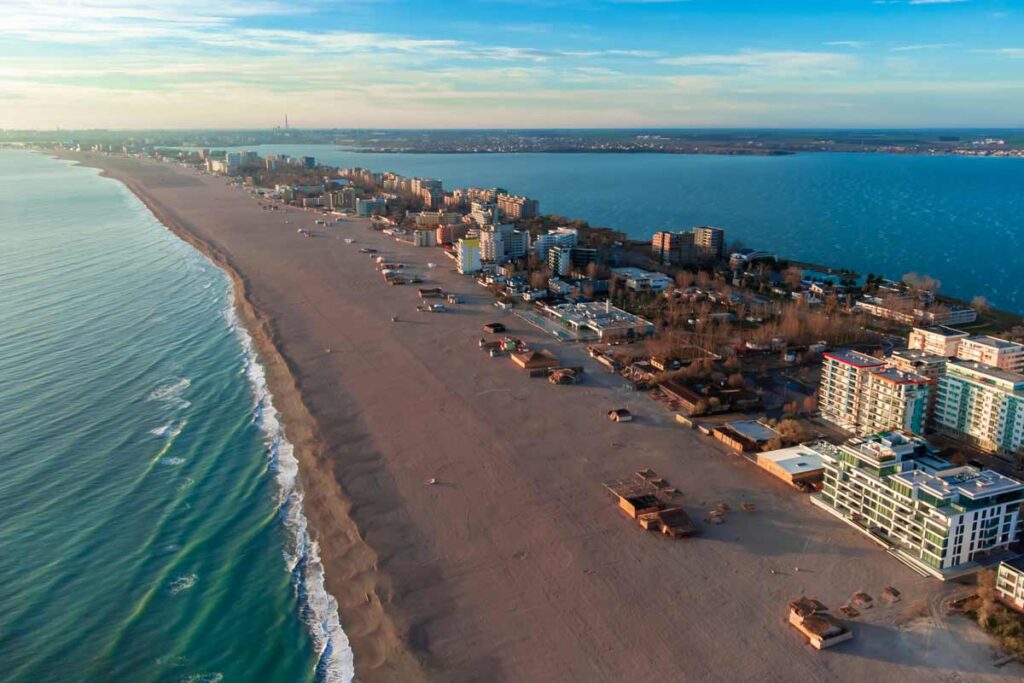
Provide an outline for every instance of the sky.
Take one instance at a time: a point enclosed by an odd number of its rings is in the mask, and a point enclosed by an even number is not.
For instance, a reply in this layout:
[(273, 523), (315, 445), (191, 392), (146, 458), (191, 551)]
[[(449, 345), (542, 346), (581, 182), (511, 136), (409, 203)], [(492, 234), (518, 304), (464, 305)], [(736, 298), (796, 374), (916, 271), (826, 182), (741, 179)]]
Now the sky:
[(1024, 127), (1024, 1), (1013, 0), (225, 0), (0, 0), (0, 129), (268, 128), (282, 124), (285, 113), (295, 128), (782, 127)]

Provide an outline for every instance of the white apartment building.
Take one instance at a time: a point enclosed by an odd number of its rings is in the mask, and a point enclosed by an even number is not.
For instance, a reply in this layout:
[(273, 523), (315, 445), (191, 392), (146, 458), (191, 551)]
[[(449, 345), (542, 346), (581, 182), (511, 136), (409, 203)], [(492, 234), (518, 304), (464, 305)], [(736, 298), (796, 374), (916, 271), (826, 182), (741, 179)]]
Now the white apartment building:
[(538, 236), (533, 242), (532, 248), (534, 252), (540, 260), (546, 261), (548, 257), (548, 251), (552, 246), (572, 247), (576, 247), (578, 243), (578, 233), (576, 229), (564, 227), (560, 227)]
[(517, 231), (511, 223), (486, 227), (481, 230), (480, 238), (481, 250), (481, 256), (483, 260), (497, 263), (501, 263), (520, 258), (525, 257), (529, 248), (529, 233), (525, 231)]
[(904, 430), (921, 434), (925, 426), (928, 409), (931, 381), (926, 377), (887, 366), (886, 361), (852, 350), (838, 350), (824, 354), (824, 362), (820, 386), (819, 407), (823, 416), (844, 429), (859, 434), (891, 430)]
[(985, 450), (1015, 454), (1024, 452), (1024, 375), (970, 361), (950, 360), (939, 382), (933, 423), (940, 430), (970, 440)]
[(962, 340), (959, 345), (956, 355), (959, 359), (978, 362), (1012, 372), (1021, 373), (1024, 369), (1024, 345), (1017, 343), (988, 336), (973, 336)]
[(848, 431), (856, 432), (861, 419), (861, 405), (867, 381), (867, 376), (871, 371), (884, 369), (885, 365), (883, 361), (856, 351), (846, 350), (837, 350), (823, 354), (823, 365), (819, 393), (819, 408), (822, 416)]
[(887, 367), (867, 373), (862, 400), (857, 433), (862, 434), (892, 430), (900, 430), (922, 435), (924, 431), (927, 418), (931, 381), (920, 375)]
[(481, 269), (481, 256), (480, 243), (479, 239), (471, 238), (461, 238), (457, 243), (456, 252), (457, 256), (456, 261), (458, 272), (464, 275), (478, 273)]
[(960, 342), (969, 337), (968, 333), (957, 330), (944, 326), (936, 326), (932, 327), (913, 327), (908, 339), (908, 348), (920, 350), (932, 355), (950, 357), (956, 356)]
[(1024, 611), (1024, 557), (1011, 560), (1005, 560), (1001, 562), (997, 570), (996, 583), (996, 590), (999, 597), (1004, 603), (1019, 611)]
[(971, 336), (967, 333), (944, 326), (934, 326), (925, 328), (915, 327), (909, 335), (908, 344), (909, 349), (918, 349), (930, 354), (981, 363), (1013, 372), (1024, 372), (1024, 345), (990, 336)]
[(990, 470), (966, 466), (958, 467), (931, 454), (925, 440), (893, 432), (852, 439), (839, 446), (826, 443), (810, 444), (821, 456), (825, 469), (823, 489), (811, 499), (813, 503), (839, 517), (886, 547), (901, 560), (937, 578), (947, 579), (975, 571), (979, 554), (1005, 548), (1019, 539), (1021, 523), (1020, 511), (1024, 496), (1024, 483)]

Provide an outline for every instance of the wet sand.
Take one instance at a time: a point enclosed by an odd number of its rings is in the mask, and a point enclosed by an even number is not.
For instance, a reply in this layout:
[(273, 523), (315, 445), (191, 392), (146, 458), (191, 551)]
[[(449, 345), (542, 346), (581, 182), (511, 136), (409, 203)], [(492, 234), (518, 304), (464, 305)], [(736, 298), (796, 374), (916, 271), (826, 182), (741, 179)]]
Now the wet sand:
[[(458, 275), (440, 250), (398, 244), (357, 219), (324, 229), (302, 210), (265, 211), (246, 191), (171, 165), (90, 154), (66, 154), (127, 184), (167, 226), (208, 254), (235, 278), (239, 310), (268, 369), (268, 381), (299, 459), (308, 517), (322, 545), (328, 589), (337, 597), (361, 681), (618, 681), (643, 677), (691, 681), (1020, 680), (1020, 667), (994, 668), (985, 642), (954, 637), (940, 613), (941, 597), (958, 587), (919, 577), (855, 531), (810, 504), (807, 498), (697, 434), (675, 425), (661, 408), (587, 360), (581, 346), (558, 344), (510, 314), (495, 310), (485, 289)], [(683, 491), (686, 510), (698, 521), (719, 500), (733, 508), (722, 526), (701, 525), (700, 537), (675, 542), (644, 532), (618, 512), (600, 484), (645, 467), (652, 467)], [(787, 600), (805, 592), (835, 609), (860, 589), (880, 599), (884, 586), (897, 585), (905, 599), (893, 608), (880, 604), (853, 622), (854, 640), (826, 653), (814, 652), (785, 622)], [(587, 369), (582, 385), (558, 388), (528, 376), (505, 358), (491, 359), (476, 347), (483, 322), (503, 321), (511, 333)], [(416, 313), (416, 288), (386, 285), (360, 246), (372, 247), (467, 301), (444, 314)], [(622, 405), (638, 415), (634, 424), (612, 424), (604, 415)], [(298, 227), (313, 229), (312, 239), (295, 234)], [(743, 501), (756, 504), (756, 512), (740, 511)]]

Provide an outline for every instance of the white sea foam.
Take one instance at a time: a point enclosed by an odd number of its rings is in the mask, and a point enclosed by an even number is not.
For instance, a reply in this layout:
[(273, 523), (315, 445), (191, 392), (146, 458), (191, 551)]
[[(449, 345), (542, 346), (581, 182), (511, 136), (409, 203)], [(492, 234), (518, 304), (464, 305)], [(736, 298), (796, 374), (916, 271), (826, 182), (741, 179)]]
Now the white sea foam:
[(169, 592), (174, 595), (189, 589), (194, 586), (198, 579), (197, 574), (194, 573), (186, 575), (180, 576), (172, 580), (168, 587)]
[(183, 392), (189, 388), (191, 384), (191, 380), (186, 377), (184, 378), (178, 378), (155, 389), (147, 396), (147, 401), (154, 401), (170, 405), (176, 409), (181, 410), (188, 408), (192, 403), (182, 398)]
[(183, 427), (183, 423), (177, 423), (173, 421), (149, 431), (150, 433), (159, 438), (173, 439), (179, 435)]
[(171, 466), (178, 466), (185, 463), (187, 461), (183, 458), (179, 457), (164, 457), (159, 460), (160, 464)]
[(221, 683), (223, 680), (223, 674), (219, 672), (214, 672), (212, 673), (195, 673), (187, 675), (181, 679), (181, 683)]
[(318, 654), (315, 670), (316, 680), (324, 683), (349, 682), (354, 679), (353, 655), (348, 638), (341, 626), (336, 599), (327, 592), (324, 572), (317, 541), (311, 538), (307, 520), (302, 511), (303, 494), (298, 479), (298, 464), (292, 445), (286, 438), (266, 382), (264, 370), (256, 355), (250, 335), (240, 323), (233, 308), (229, 306), (224, 316), (241, 341), (245, 356), (245, 369), (253, 394), (253, 422), (262, 431), (267, 448), (268, 470), (278, 485), (279, 517), (288, 534), (284, 551), (286, 566), (292, 577), (292, 584), (299, 603), (299, 613), (311, 635)]

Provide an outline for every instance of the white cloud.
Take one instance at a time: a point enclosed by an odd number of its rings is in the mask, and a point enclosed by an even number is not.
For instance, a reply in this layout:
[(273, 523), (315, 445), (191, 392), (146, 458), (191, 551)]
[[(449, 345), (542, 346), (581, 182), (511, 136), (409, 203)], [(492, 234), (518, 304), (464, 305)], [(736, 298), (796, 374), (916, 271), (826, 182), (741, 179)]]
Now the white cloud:
[(703, 54), (682, 56), (659, 60), (663, 64), (676, 66), (721, 68), (784, 75), (833, 74), (854, 69), (860, 64), (857, 59), (851, 55), (831, 52), (785, 51), (763, 51), (745, 50), (736, 53), (728, 54)]

